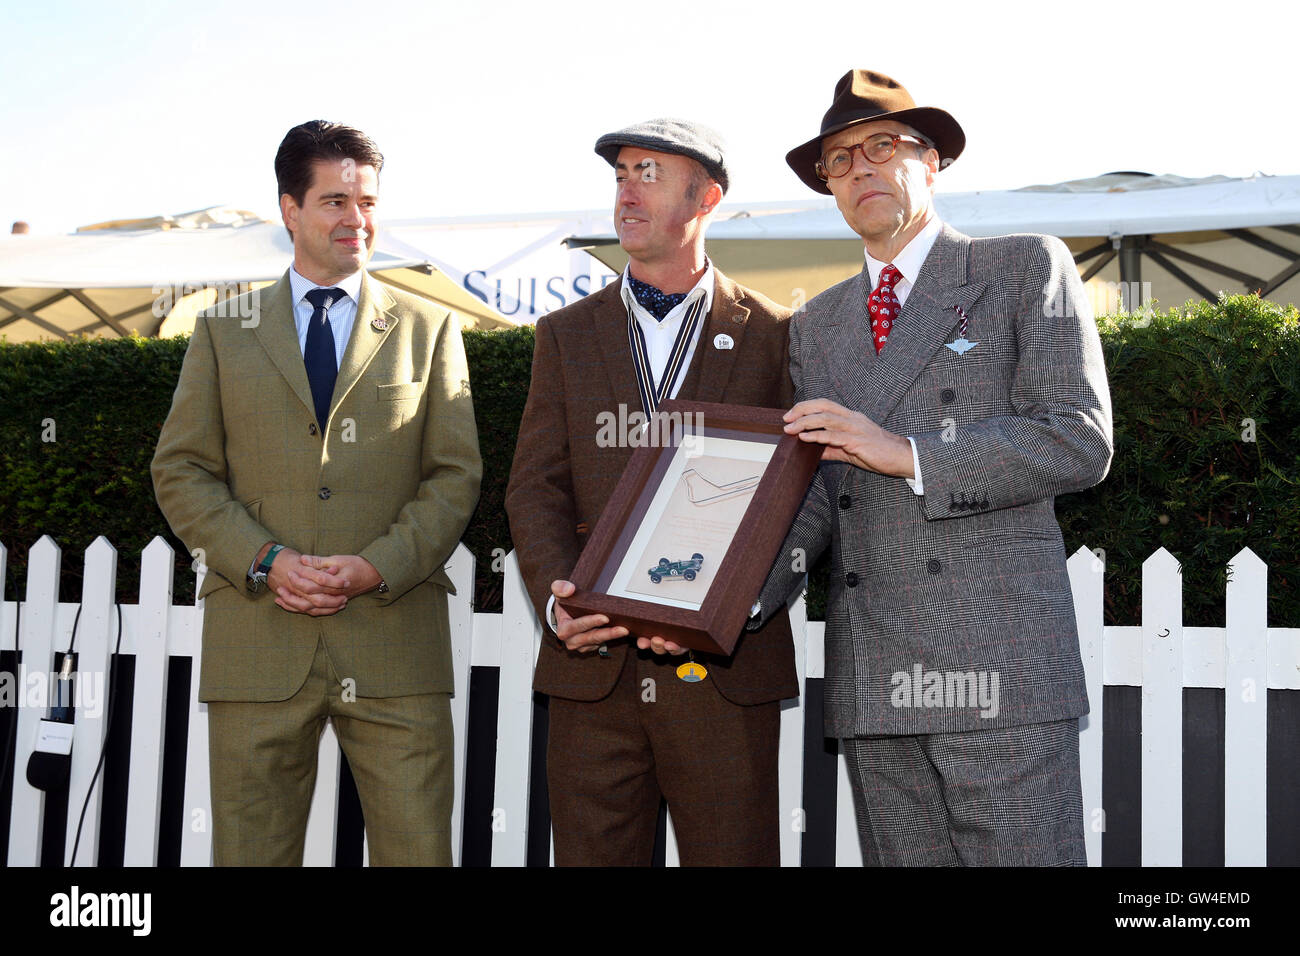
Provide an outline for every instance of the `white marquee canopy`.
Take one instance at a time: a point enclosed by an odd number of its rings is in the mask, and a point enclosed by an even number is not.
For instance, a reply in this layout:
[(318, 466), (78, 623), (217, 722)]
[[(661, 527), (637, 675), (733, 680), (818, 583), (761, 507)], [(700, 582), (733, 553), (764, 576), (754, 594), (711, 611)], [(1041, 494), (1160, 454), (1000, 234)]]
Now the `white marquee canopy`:
[[(1018, 233), (1042, 233), (1061, 237), (1071, 249), (1085, 281), (1108, 286), (1150, 283), (1149, 294), (1163, 306), (1179, 305), (1190, 298), (1214, 298), (1218, 291), (1253, 291), (1284, 302), (1300, 299), (1300, 176), (1211, 177), (1197, 180), (1135, 173), (1113, 173), (1091, 179), (1011, 190), (935, 194), (939, 216), (959, 231), (976, 237)], [(805, 209), (768, 215), (741, 211), (712, 224), (708, 234), (709, 255), (725, 273), (781, 302), (816, 293), (862, 268), (862, 242), (849, 229), (831, 199), (811, 201)], [(612, 268), (621, 269), (626, 260), (612, 234), (570, 238), (570, 244), (585, 247)]]
[[(192, 329), (194, 313), (218, 300), (279, 279), (293, 259), (292, 241), (283, 226), (242, 211), (216, 208), (178, 216), (104, 224), (67, 235), (46, 237), (22, 235), (0, 237), (0, 335), (12, 343), (76, 335), (109, 336), (175, 334)], [(465, 327), (496, 328), (514, 324), (442, 273), (425, 257), (405, 243), (398, 249), (386, 248), (382, 230), (367, 270), (388, 282), (456, 310)]]

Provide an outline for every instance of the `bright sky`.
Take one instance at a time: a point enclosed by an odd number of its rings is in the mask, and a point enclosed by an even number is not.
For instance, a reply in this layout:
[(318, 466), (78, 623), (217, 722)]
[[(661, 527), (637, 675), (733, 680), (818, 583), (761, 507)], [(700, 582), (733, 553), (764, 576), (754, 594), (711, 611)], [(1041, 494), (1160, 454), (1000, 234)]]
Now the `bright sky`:
[(359, 126), (375, 139), (388, 160), (382, 176), (383, 214), (399, 218), (602, 208), (612, 200), (613, 173), (591, 150), (599, 134), (652, 116), (679, 115), (712, 124), (727, 137), (733, 178), (728, 204), (816, 199), (784, 165), (785, 152), (816, 134), (837, 78), (853, 66), (875, 69), (902, 81), (920, 105), (939, 105), (955, 115), (967, 133), (966, 153), (939, 178), (940, 191), (1010, 188), (1129, 169), (1192, 176), (1300, 173), (1300, 123), (1295, 119), (1297, 8), (1291, 3), (1112, 0), (879, 3), (676, 0), (528, 3), (509, 0), (344, 3), (328, 0), (179, 3), (5, 1), (0, 78), (0, 224), (23, 218), (43, 235), (98, 221), (175, 213), (221, 204), (276, 213), (272, 157), (286, 129), (309, 118), (327, 118)]

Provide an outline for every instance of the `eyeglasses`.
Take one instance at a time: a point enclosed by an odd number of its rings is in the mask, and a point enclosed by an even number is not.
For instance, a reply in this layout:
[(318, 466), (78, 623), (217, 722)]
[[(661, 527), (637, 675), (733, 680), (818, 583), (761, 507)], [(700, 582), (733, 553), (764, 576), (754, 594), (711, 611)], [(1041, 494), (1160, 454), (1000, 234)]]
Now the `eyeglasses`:
[(910, 136), (890, 133), (879, 133), (862, 142), (846, 147), (836, 147), (826, 152), (815, 164), (815, 171), (818, 177), (824, 181), (845, 176), (851, 171), (854, 162), (853, 151), (860, 149), (867, 160), (874, 165), (880, 165), (887, 162), (894, 156), (899, 142), (907, 142), (919, 145), (927, 149), (933, 148), (931, 144)]

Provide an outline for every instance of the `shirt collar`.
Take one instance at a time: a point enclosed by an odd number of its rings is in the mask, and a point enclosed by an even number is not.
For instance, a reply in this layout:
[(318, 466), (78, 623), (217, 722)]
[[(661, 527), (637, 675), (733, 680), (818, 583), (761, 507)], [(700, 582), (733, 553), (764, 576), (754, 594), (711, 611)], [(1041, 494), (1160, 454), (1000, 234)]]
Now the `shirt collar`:
[[(901, 274), (903, 279), (914, 284), (919, 274), (920, 269), (942, 229), (942, 223), (937, 216), (933, 216), (923, 228), (895, 257), (892, 263)], [(877, 285), (880, 273), (888, 263), (879, 261), (866, 252), (864, 247), (864, 254), (872, 285)]]
[[(712, 262), (706, 256), (706, 268), (700, 279), (692, 289), (687, 293), (686, 297), (673, 311), (686, 308), (702, 295), (704, 299), (704, 314), (708, 314), (711, 310), (714, 287), (714, 268)], [(621, 296), (626, 307), (649, 315), (636, 300), (628, 281), (630, 266), (625, 266), (620, 288)]]
[(359, 302), (359, 296), (364, 270), (360, 270), (330, 287), (322, 287), (301, 275), (292, 265), (289, 271), (293, 301), (295, 305), (301, 302), (308, 291), (318, 288), (338, 288), (350, 297), (354, 304)]

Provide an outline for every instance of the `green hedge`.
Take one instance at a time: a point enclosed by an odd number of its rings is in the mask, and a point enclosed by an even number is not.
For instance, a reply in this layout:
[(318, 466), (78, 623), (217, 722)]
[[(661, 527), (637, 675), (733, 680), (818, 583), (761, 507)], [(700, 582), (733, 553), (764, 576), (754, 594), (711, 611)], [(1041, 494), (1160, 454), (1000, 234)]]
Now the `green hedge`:
[(1070, 552), (1081, 546), (1105, 550), (1107, 623), (1131, 624), (1141, 621), (1141, 562), (1162, 545), (1182, 563), (1185, 625), (1223, 626), (1227, 562), (1244, 547), (1250, 547), (1269, 568), (1270, 622), (1273, 626), (1300, 626), (1300, 312), (1242, 294), (1169, 311), (1146, 322), (1121, 317), (1100, 322), (1114, 409), (1115, 456), (1109, 476), (1094, 490), (1057, 499), (1057, 512)]
[[(161, 426), (167, 414), (188, 341), (186, 337), (159, 340), (135, 338), (15, 345), (0, 342), (0, 542), (9, 547), (6, 599), (14, 600), (17, 582), (25, 582), (27, 552), (43, 533), (52, 535), (63, 549), (61, 600), (80, 600), (84, 549), (101, 533), (119, 550), (117, 600), (134, 604), (139, 596), (139, 553), (155, 535), (164, 535), (178, 554), (173, 600), (180, 604), (194, 601), (194, 582), (189, 554), (169, 528), (154, 499), (149, 467)], [(508, 553), (511, 546), (504, 510), (504, 494), (531, 369), (533, 329), (528, 327), (499, 332), (467, 332), (464, 336), (484, 467), (481, 500), (463, 540), (478, 557), (477, 605), (482, 609), (500, 610), (502, 574), (493, 572), (494, 548)]]
[[(1269, 566), (1270, 624), (1300, 627), (1300, 313), (1253, 297), (1237, 296), (1159, 314), (1149, 321), (1117, 316), (1100, 322), (1115, 411), (1116, 456), (1108, 479), (1095, 490), (1058, 499), (1057, 510), (1070, 553), (1082, 546), (1105, 549), (1107, 622), (1127, 625), (1140, 621), (1141, 561), (1163, 545), (1184, 564), (1185, 625), (1222, 625), (1226, 562), (1247, 545)], [(171, 536), (153, 498), (148, 466), (184, 354), (185, 340), (124, 339), (0, 346), (0, 540), (10, 548), (7, 598), (24, 579), (27, 549), (44, 533), (52, 533), (64, 549), (62, 600), (79, 600), (82, 554), (97, 534), (104, 534), (120, 550), (118, 600), (135, 603), (138, 592), (138, 553), (155, 534), (166, 534), (178, 553), (177, 602), (192, 600), (193, 582), (184, 548)], [(519, 420), (527, 392), (533, 337), (532, 328), (464, 335), (484, 460), (482, 498), (464, 540), (478, 557), (477, 608), (501, 609), (501, 555), (511, 547), (503, 501)], [(824, 608), (825, 563), (815, 570), (809, 611), (817, 618)]]

